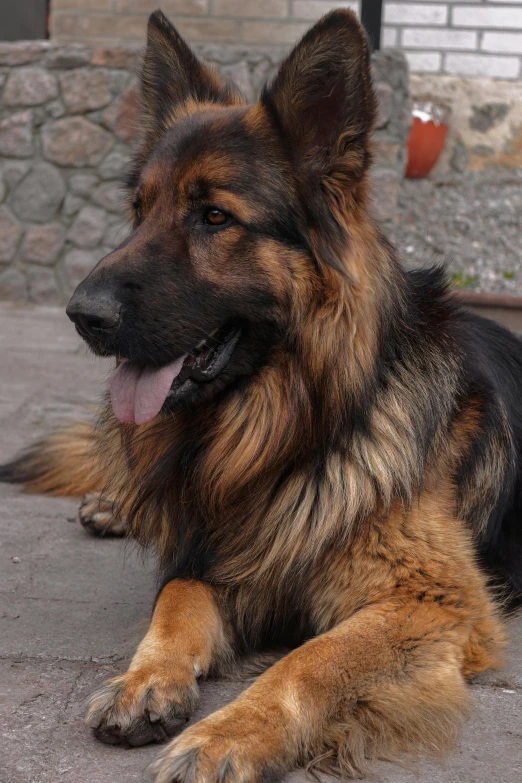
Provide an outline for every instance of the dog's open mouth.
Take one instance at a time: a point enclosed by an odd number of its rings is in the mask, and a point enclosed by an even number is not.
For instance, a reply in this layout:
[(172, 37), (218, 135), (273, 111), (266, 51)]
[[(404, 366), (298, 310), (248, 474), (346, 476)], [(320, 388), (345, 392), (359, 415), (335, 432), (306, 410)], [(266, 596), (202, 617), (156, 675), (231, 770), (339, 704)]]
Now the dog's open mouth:
[(112, 375), (110, 381), (110, 391), (112, 407), (116, 418), (123, 423), (145, 424), (155, 418), (160, 412), (169, 397), (179, 398), (182, 394), (184, 387), (189, 387), (196, 383), (208, 383), (218, 377), (229, 362), (240, 336), (240, 328), (235, 325), (217, 330), (199, 343), (193, 350), (162, 366), (158, 367), (126, 360), (120, 363)]

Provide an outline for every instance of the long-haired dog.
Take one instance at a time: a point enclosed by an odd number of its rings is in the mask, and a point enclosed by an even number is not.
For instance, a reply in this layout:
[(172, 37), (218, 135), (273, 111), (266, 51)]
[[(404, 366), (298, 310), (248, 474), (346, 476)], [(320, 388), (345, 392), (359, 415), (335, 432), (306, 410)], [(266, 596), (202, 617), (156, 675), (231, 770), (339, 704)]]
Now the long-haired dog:
[(521, 592), (522, 346), (501, 327), (461, 311), (448, 294), (440, 270), (404, 273), (395, 251), (369, 216), (370, 137), (376, 110), (366, 38), (353, 13), (337, 11), (321, 19), (294, 48), (256, 105), (247, 104), (237, 89), (200, 63), (160, 11), (151, 15), (141, 80), (143, 135), (129, 182), (134, 225), (129, 237), (82, 281), (68, 305), (68, 314), (94, 353), (117, 358), (109, 404), (97, 426), (83, 425), (52, 435), (3, 470), (3, 480), (21, 481), (33, 490), (60, 493), (103, 492), (116, 516), (126, 520), (130, 536), (156, 549), (162, 582), (149, 629), (126, 672), (108, 682), (90, 700), (87, 721), (101, 741), (134, 745), (166, 739), (182, 729), (198, 698), (198, 679), (222, 673), (253, 650), (291, 648), (232, 703), (182, 732), (163, 749), (153, 771), (157, 783), (250, 783), (271, 780), (309, 761), (354, 777), (363, 774), (372, 758), (398, 758), (403, 752), (440, 752), (453, 741), (470, 702), (465, 680), (498, 663), (505, 636), (486, 584), (488, 571)]

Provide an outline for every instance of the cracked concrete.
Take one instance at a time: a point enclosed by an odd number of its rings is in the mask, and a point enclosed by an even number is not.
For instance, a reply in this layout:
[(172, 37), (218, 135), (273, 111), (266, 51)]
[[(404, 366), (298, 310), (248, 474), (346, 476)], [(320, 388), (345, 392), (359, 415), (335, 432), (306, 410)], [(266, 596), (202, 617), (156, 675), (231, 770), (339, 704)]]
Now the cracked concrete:
[[(83, 724), (83, 701), (105, 678), (121, 672), (146, 626), (154, 593), (153, 565), (120, 541), (91, 539), (76, 522), (77, 501), (26, 495), (15, 487), (0, 485), (0, 783), (141, 783), (147, 779), (146, 768), (158, 752), (156, 745), (129, 750), (101, 745), (93, 739)], [(0, 422), (3, 461), (63, 419), (80, 413), (100, 399), (109, 365), (88, 356), (61, 310), (1, 305), (0, 310)], [(416, 769), (379, 764), (376, 779), (385, 783), (518, 783), (522, 777), (522, 614), (510, 622), (511, 643), (506, 667), (501, 672), (487, 673), (471, 687), (477, 702), (458, 748), (444, 763), (421, 761)], [(194, 719), (198, 719), (233, 698), (243, 686), (228, 682), (209, 682), (203, 685), (201, 702)], [(287, 777), (287, 781), (302, 783), (307, 777), (300, 771)]]

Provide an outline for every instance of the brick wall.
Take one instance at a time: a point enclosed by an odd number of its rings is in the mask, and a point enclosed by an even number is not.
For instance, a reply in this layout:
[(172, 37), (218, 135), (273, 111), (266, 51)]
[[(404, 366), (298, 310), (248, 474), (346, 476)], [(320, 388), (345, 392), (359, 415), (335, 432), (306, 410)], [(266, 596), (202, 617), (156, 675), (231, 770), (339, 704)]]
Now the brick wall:
[(97, 40), (104, 38), (108, 43), (116, 45), (121, 39), (141, 43), (143, 39), (147, 15), (159, 6), (173, 21), (183, 35), (193, 42), (241, 43), (271, 45), (289, 45), (296, 41), (308, 28), (312, 22), (334, 7), (358, 8), (358, 0), (340, 1), (336, 3), (331, 0), (51, 0), (51, 37), (57, 38)]
[[(159, 4), (191, 42), (241, 43), (268, 46), (288, 46), (295, 42), (317, 18), (333, 8), (344, 7), (359, 10), (359, 0), (340, 1), (324, 0), (51, 0), (51, 37), (63, 40), (103, 41), (109, 47), (125, 41), (142, 44), (147, 16)], [(400, 2), (385, 0), (384, 13), (383, 44), (388, 47), (399, 47), (406, 52), (412, 72), (509, 79), (522, 78), (522, 0), (404, 0)]]
[[(62, 302), (97, 261), (124, 240), (128, 227), (121, 182), (131, 154), (137, 114), (135, 75), (136, 56), (132, 48), (112, 49), (38, 41), (0, 45), (0, 298), (47, 303)], [(376, 217), (390, 234), (396, 213), (398, 189), (404, 172), (406, 138), (410, 121), (407, 66), (399, 52), (375, 53), (372, 58), (379, 108), (375, 139), (376, 162), (373, 172)], [(274, 73), (281, 56), (281, 50), (224, 44), (195, 45), (199, 55), (236, 80), (249, 98), (253, 99), (263, 83)]]
[(441, 73), (460, 76), (505, 79), (522, 78), (522, 0), (484, 0), (480, 2), (464, 0), (447, 0), (443, 2), (419, 2), (415, 0), (406, 0), (402, 2), (386, 2), (384, 10), (384, 44), (405, 50), (412, 72), (421, 73)]

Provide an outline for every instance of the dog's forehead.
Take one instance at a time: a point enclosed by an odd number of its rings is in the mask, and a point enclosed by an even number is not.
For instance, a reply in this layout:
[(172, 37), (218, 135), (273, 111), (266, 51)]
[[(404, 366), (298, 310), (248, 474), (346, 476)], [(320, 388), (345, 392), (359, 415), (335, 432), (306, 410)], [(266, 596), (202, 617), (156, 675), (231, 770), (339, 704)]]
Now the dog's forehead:
[[(209, 105), (181, 117), (166, 130), (154, 149), (141, 173), (141, 191), (144, 202), (155, 200), (161, 194), (165, 202), (180, 199), (213, 201), (219, 195), (222, 204), (226, 206), (223, 194), (227, 192), (251, 203), (254, 195), (260, 213), (270, 212), (275, 203), (280, 203), (281, 189), (285, 191), (288, 202), (294, 198), (292, 179), (283, 176), (288, 164), (268, 119), (258, 106), (222, 107)], [(245, 215), (245, 208), (239, 209), (235, 202), (227, 204), (230, 210)], [(249, 209), (249, 217), (254, 217)]]
[(235, 160), (244, 164), (254, 160), (254, 152), (259, 153), (259, 141), (255, 132), (248, 121), (248, 111), (246, 107), (217, 107), (195, 112), (181, 119), (166, 130), (149, 159), (150, 164), (154, 167), (160, 162), (163, 171), (186, 169), (189, 165), (219, 157), (231, 163)]

